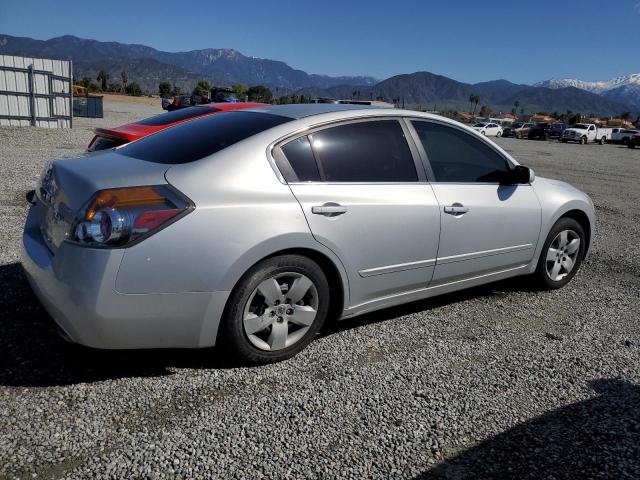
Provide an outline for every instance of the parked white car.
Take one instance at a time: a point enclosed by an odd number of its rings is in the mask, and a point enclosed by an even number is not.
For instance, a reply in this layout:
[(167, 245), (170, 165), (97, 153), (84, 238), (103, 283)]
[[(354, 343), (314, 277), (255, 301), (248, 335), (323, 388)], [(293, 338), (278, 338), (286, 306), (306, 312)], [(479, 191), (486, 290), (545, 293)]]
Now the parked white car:
[(572, 126), (564, 131), (561, 140), (563, 143), (572, 142), (576, 142), (581, 144), (585, 144), (589, 142), (598, 142), (603, 145), (612, 138), (612, 128), (599, 128), (594, 124), (586, 124), (580, 123)]
[(616, 127), (612, 129), (611, 142), (614, 143), (619, 143), (621, 142), (623, 133), (626, 129), (622, 127)]
[(495, 123), (486, 123), (478, 123), (473, 126), (473, 129), (477, 131), (481, 134), (486, 136), (490, 136), (501, 137), (503, 133), (503, 130), (501, 126)]

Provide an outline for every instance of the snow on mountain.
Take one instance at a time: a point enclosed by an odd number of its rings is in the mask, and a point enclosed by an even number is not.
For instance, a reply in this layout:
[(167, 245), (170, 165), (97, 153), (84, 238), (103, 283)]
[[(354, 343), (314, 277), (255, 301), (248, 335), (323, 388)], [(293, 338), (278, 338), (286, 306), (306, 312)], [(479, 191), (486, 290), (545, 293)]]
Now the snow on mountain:
[(555, 89), (569, 87), (574, 87), (589, 91), (596, 93), (603, 93), (609, 90), (623, 86), (630, 85), (640, 85), (640, 73), (617, 77), (606, 81), (593, 81), (593, 82), (576, 79), (552, 79), (536, 83), (534, 86), (545, 87)]
[(640, 107), (640, 73), (621, 76), (610, 80), (602, 81), (585, 81), (577, 79), (552, 79), (536, 83), (534, 86), (556, 89), (568, 87), (573, 87), (599, 94), (622, 102), (634, 107)]

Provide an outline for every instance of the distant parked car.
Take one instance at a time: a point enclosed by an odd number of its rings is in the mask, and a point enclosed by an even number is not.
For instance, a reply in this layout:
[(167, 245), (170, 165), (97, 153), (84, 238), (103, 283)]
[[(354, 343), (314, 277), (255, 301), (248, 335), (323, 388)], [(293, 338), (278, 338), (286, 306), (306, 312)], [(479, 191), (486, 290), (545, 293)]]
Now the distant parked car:
[(529, 123), (517, 122), (512, 125), (512, 126), (508, 128), (503, 130), (503, 136), (508, 137), (522, 138), (528, 135), (528, 131), (533, 125), (533, 123)]
[(194, 106), (161, 114), (139, 121), (113, 128), (98, 128), (94, 130), (95, 135), (88, 147), (89, 152), (104, 150), (120, 146), (159, 131), (197, 118), (222, 112), (264, 106), (268, 104), (254, 103), (211, 103), (203, 105)]
[(527, 135), (529, 139), (535, 139), (546, 140), (549, 138), (550, 124), (545, 122), (537, 122), (534, 126), (530, 128)]
[(483, 123), (478, 123), (473, 126), (473, 129), (477, 131), (481, 134), (487, 136), (492, 136), (499, 137), (503, 135), (503, 130), (501, 126), (495, 123), (487, 123), (481, 122)]
[(562, 134), (567, 127), (566, 123), (562, 123), (558, 122), (559, 123), (554, 123), (550, 125), (550, 128), (548, 133), (550, 138), (556, 138), (560, 139), (562, 136)]
[(620, 143), (622, 138), (622, 136), (623, 132), (627, 129), (620, 127), (614, 127), (616, 128), (612, 128), (611, 141), (613, 143)]
[(640, 132), (638, 132), (627, 139), (627, 144), (628, 148), (635, 149), (636, 147), (640, 147)]
[(619, 140), (621, 144), (627, 145), (630, 139), (635, 135), (639, 133), (640, 133), (640, 130), (636, 129), (624, 129), (619, 134)]
[(572, 142), (583, 144), (590, 142), (597, 142), (603, 145), (609, 140), (611, 139), (612, 129), (610, 128), (604, 128), (598, 127), (594, 124), (586, 124), (580, 123), (571, 126), (564, 131), (561, 139), (563, 143)]

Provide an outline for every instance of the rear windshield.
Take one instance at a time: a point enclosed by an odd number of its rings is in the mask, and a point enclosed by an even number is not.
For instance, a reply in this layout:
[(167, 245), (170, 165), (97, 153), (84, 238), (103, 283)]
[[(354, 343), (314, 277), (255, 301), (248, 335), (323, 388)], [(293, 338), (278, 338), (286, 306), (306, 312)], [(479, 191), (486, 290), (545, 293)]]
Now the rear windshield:
[(275, 126), (291, 121), (293, 118), (264, 113), (241, 111), (234, 111), (221, 113), (178, 125), (161, 131), (120, 148), (117, 152), (123, 155), (155, 163), (172, 164), (180, 164), (192, 162), (208, 156), (236, 143)]
[(219, 109), (211, 107), (193, 106), (157, 115), (134, 123), (147, 126), (162, 126), (186, 120), (200, 116), (213, 113), (219, 111)]

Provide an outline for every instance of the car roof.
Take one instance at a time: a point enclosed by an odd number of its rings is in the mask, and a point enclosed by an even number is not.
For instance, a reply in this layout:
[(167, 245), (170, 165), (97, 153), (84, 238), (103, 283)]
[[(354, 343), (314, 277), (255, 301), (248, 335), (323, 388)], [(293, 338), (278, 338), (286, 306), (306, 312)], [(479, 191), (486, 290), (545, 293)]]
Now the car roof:
[(385, 109), (390, 110), (394, 110), (389, 108), (365, 105), (341, 104), (287, 104), (285, 105), (273, 105), (257, 108), (251, 108), (243, 110), (267, 113), (287, 117), (294, 119), (300, 119), (316, 115), (334, 112), (357, 110), (364, 110), (368, 109), (377, 110)]

